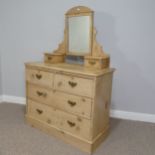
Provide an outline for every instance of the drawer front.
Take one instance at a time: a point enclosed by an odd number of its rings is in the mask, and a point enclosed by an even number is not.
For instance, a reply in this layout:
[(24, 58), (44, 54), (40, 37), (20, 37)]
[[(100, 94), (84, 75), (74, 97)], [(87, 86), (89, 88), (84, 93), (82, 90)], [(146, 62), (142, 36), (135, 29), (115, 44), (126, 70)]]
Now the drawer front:
[(55, 77), (54, 88), (58, 90), (60, 90), (66, 92), (75, 94), (89, 97), (92, 97), (93, 93), (93, 80), (89, 79), (80, 78), (72, 76), (63, 75), (59, 74), (56, 74)]
[(46, 104), (50, 104), (52, 100), (51, 99), (52, 91), (49, 89), (42, 87), (32, 84), (28, 84), (27, 87), (27, 94), (28, 98), (30, 98), (39, 102)]
[(90, 98), (82, 97), (69, 94), (63, 93), (64, 92), (55, 91), (53, 97), (53, 99), (52, 100), (55, 106), (62, 110), (64, 110), (73, 114), (75, 114), (90, 119), (91, 115), (92, 101)]
[(33, 102), (35, 101), (28, 100), (28, 115), (34, 118), (35, 119), (42, 121), (42, 122), (54, 127), (60, 129), (60, 130), (65, 132), (65, 131), (70, 133), (76, 136), (90, 140), (91, 136), (90, 131), (90, 121), (86, 119), (75, 116), (64, 112), (53, 108), (39, 103)]
[(54, 91), (51, 89), (44, 88), (36, 85), (30, 84), (28, 84), (28, 97), (39, 102), (50, 105), (59, 109), (64, 110), (70, 113), (76, 114), (80, 116), (87, 117), (85, 118), (90, 118), (91, 114), (92, 100), (89, 98), (72, 95), (57, 91)]
[(49, 87), (51, 87), (52, 89), (53, 85), (53, 73), (46, 72), (33, 69), (26, 69), (26, 80), (29, 82), (37, 84), (42, 85)]

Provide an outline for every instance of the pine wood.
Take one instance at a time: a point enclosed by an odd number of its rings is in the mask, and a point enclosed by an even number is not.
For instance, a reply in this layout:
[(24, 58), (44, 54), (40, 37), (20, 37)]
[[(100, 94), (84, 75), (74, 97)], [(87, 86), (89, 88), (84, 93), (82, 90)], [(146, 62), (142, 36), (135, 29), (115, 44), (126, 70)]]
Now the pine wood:
[[(71, 138), (67, 139), (66, 141), (78, 147), (87, 152), (92, 152), (102, 141), (106, 136), (108, 132), (109, 124), (109, 110), (110, 100), (112, 81), (112, 76), (114, 69), (100, 70), (91, 69), (83, 70), (81, 66), (77, 65), (77, 71), (74, 65), (70, 64), (50, 64), (50, 66), (45, 63), (30, 63), (26, 65), (27, 105), (27, 110), (26, 117), (28, 122), (36, 127), (62, 138), (64, 141), (66, 136)], [(42, 75), (46, 75), (46, 81), (53, 83), (48, 87), (47, 83), (37, 80), (37, 82), (32, 78), (30, 78), (32, 74), (36, 73), (38, 70)], [(77, 83), (77, 85), (73, 87), (68, 84), (69, 81)]]
[[(66, 55), (79, 56), (83, 56), (84, 58), (84, 66), (86, 67), (98, 69), (102, 69), (109, 68), (110, 64), (110, 56), (104, 52), (101, 45), (98, 43), (96, 38), (97, 32), (95, 28), (93, 23), (94, 13), (90, 8), (82, 6), (78, 6), (70, 9), (66, 12), (64, 36), (63, 40), (61, 44), (59, 44), (58, 49), (57, 49), (50, 53), (45, 53), (44, 56), (44, 62), (49, 63), (58, 63), (65, 62), (65, 57)], [(89, 53), (85, 54), (86, 53), (79, 53), (75, 51), (74, 52), (70, 52), (68, 46), (69, 48), (68, 37), (69, 39), (68, 30), (68, 18), (74, 16), (87, 16), (85, 15), (90, 16), (91, 21), (90, 28), (90, 34), (89, 49)]]
[[(86, 118), (90, 119), (91, 115), (92, 103), (92, 99), (85, 97), (74, 95), (66, 93), (59, 91), (58, 91), (44, 87), (39, 86), (41, 85), (32, 84), (33, 83), (27, 85), (27, 87), (28, 93), (27, 91), (28, 98), (29, 98), (38, 102), (40, 102), (56, 108), (63, 110), (72, 114), (75, 114), (83, 117)], [(38, 92), (42, 92), (42, 93), (47, 95), (38, 95)]]
[(90, 154), (92, 154), (93, 151), (99, 146), (102, 141), (104, 141), (107, 136), (109, 132), (108, 131), (109, 128), (107, 126), (107, 129), (99, 136), (92, 142), (91, 141), (87, 141), (86, 139), (79, 138), (79, 137), (77, 138), (71, 134), (70, 134), (59, 129), (54, 127), (52, 127), (36, 119), (34, 119), (34, 118), (27, 115), (24, 117), (26, 118), (26, 122), (31, 125), (31, 126), (36, 128), (52, 136), (54, 136), (58, 138), (59, 138), (65, 142), (66, 142)]
[(111, 99), (112, 81), (112, 76), (114, 76), (110, 73), (109, 73), (102, 76), (96, 78), (95, 92), (95, 96), (94, 101), (95, 99), (95, 104), (92, 105), (95, 107), (92, 107), (93, 111), (92, 110), (93, 118), (93, 126), (94, 126), (93, 130), (93, 134), (94, 138), (100, 133), (106, 129), (109, 124), (109, 119), (110, 107)]
[(108, 68), (110, 64), (110, 56), (104, 52), (102, 48), (99, 44), (96, 39), (97, 32), (95, 28), (93, 30), (92, 50), (92, 53), (90, 54), (85, 56), (84, 59), (84, 66), (87, 67), (93, 68), (100, 69)]
[(55, 54), (53, 53), (54, 54), (49, 53), (45, 53), (44, 56), (44, 62), (47, 63), (56, 63), (60, 62), (58, 63), (64, 62), (65, 56), (64, 58), (64, 54), (56, 53)]
[(26, 71), (26, 79), (27, 81), (42, 85), (50, 87), (53, 87), (53, 73), (50, 73), (37, 69), (38, 70), (28, 69)]
[[(112, 82), (113, 73), (116, 69), (110, 68), (110, 56), (104, 52), (102, 48), (96, 40), (96, 30), (93, 24), (93, 11), (89, 8), (80, 6), (69, 9), (66, 14), (64, 36), (63, 41), (59, 45), (57, 49), (50, 53), (46, 52), (44, 55), (44, 62), (33, 62), (25, 64), (26, 70), (26, 114), (25, 114), (27, 123), (34, 127), (39, 129), (49, 134), (57, 137), (77, 147), (86, 152), (91, 153), (104, 141), (109, 132), (109, 114), (111, 98)], [(87, 55), (76, 53), (69, 53), (68, 48), (68, 17), (80, 16), (84, 16), (86, 15), (90, 16), (91, 20), (90, 31), (90, 51)], [(70, 64), (65, 63), (65, 59), (66, 55), (84, 56), (84, 65)]]
[(65, 132), (65, 131), (71, 133), (71, 134), (85, 139), (90, 140), (91, 136), (90, 131), (90, 120), (83, 118), (80, 117), (75, 115), (70, 114), (58, 109), (51, 107), (49, 109), (49, 106), (30, 100), (28, 100), (28, 105), (29, 103), (28, 110), (28, 115), (33, 118), (38, 120), (51, 126), (59, 129)]
[(92, 91), (93, 84), (93, 80), (89, 79), (81, 78), (71, 75), (73, 76), (58, 74), (56, 74), (55, 77), (54, 89), (70, 93), (83, 96), (90, 97), (92, 96), (93, 90)]
[(107, 74), (107, 73), (115, 71), (115, 69), (113, 68), (99, 69), (88, 67), (90, 68), (86, 67), (83, 67), (85, 66), (77, 64), (73, 64), (61, 63), (53, 64), (38, 62), (29, 62), (31, 63), (26, 63), (25, 65), (27, 69), (29, 69), (44, 70), (45, 72), (54, 73), (65, 73), (65, 75), (76, 75), (76, 77), (80, 77), (92, 79), (97, 76), (102, 76), (103, 74)]
[(66, 12), (66, 15), (72, 15), (70, 16), (78, 14), (79, 15), (80, 14), (81, 15), (83, 13), (93, 13), (93, 9), (92, 11), (90, 8), (83, 6), (78, 6), (74, 7), (70, 9)]

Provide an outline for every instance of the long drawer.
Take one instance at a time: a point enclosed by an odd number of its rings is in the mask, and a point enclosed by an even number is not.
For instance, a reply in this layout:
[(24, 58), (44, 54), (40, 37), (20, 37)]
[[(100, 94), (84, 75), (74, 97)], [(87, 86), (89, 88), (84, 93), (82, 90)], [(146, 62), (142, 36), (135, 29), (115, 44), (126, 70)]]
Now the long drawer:
[(91, 116), (92, 101), (91, 99), (86, 97), (82, 97), (65, 93), (59, 91), (55, 91), (51, 89), (46, 88), (38, 86), (39, 85), (29, 84), (28, 85), (28, 98), (30, 98), (34, 100), (42, 103), (47, 104), (62, 110), (88, 118), (92, 117)]
[(53, 75), (55, 74), (47, 72), (34, 69), (26, 69), (26, 80), (29, 82), (33, 83), (38, 84), (52, 88), (53, 86), (53, 81), (54, 77), (53, 79), (54, 76)]
[(60, 129), (65, 132), (65, 131), (72, 134), (73, 135), (90, 140), (91, 138), (91, 133), (90, 120), (75, 116), (54, 108), (47, 106), (43, 104), (37, 103), (31, 100), (28, 100), (28, 115), (33, 118), (43, 122), (53, 127)]
[(72, 93), (78, 95), (90, 97), (92, 97), (93, 93), (93, 81), (92, 79), (88, 79), (77, 77), (65, 75), (60, 74), (56, 74), (54, 80), (55, 80), (54, 83), (54, 89), (60, 90), (66, 92)]

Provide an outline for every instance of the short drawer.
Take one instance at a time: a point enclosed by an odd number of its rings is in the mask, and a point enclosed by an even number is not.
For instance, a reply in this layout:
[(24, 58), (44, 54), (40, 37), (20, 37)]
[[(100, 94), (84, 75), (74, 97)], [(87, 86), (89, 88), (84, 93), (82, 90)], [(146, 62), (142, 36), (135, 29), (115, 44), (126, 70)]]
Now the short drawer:
[(30, 98), (39, 102), (47, 104), (49, 104), (52, 102), (51, 98), (52, 98), (51, 94), (52, 96), (52, 90), (47, 88), (42, 87), (34, 84), (30, 84), (30, 82), (27, 86), (27, 94), (28, 98)]
[(56, 73), (55, 78), (54, 87), (55, 89), (70, 93), (74, 94), (79, 95), (90, 97), (92, 97), (93, 93), (93, 80), (89, 79), (81, 78), (72, 76), (57, 74)]
[(29, 82), (42, 85), (49, 87), (51, 87), (52, 89), (53, 85), (53, 73), (51, 73), (43, 71), (32, 69), (26, 69), (26, 80)]
[(69, 133), (76, 136), (90, 140), (91, 138), (91, 131), (90, 124), (91, 124), (90, 120), (85, 119), (80, 117), (75, 116), (54, 108), (38, 103), (34, 102), (35, 101), (28, 100), (28, 115), (38, 120), (51, 126), (61, 130), (62, 131)]
[(35, 100), (42, 103), (50, 105), (57, 108), (68, 112), (71, 113), (78, 115), (83, 117), (90, 118), (91, 114), (92, 101), (90, 98), (73, 95), (65, 93), (59, 91), (55, 91), (51, 89), (44, 88), (33, 84), (28, 84), (28, 89), (27, 94), (29, 99)]

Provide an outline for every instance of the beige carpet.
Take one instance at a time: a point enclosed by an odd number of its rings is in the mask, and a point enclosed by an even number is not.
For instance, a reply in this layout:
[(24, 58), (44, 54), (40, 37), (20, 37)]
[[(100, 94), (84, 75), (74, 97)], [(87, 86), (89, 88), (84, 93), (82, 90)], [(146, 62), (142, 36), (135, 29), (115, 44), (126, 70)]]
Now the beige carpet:
[[(67, 144), (56, 138), (49, 136), (46, 134), (25, 124), (24, 119), (24, 114), (25, 108), (23, 105), (4, 103), (0, 105), (0, 155), (87, 155), (87, 153), (82, 152), (68, 144)], [(155, 155), (155, 124), (129, 121), (112, 119), (111, 122), (111, 133), (104, 143), (102, 143), (98, 149), (94, 153), (94, 155)]]

